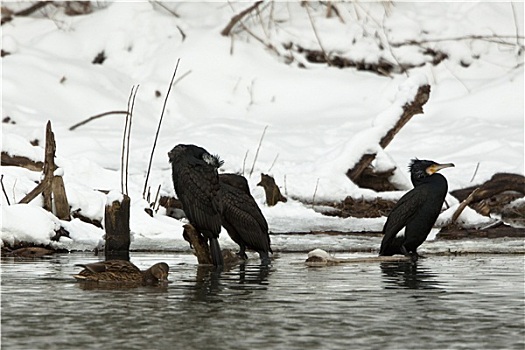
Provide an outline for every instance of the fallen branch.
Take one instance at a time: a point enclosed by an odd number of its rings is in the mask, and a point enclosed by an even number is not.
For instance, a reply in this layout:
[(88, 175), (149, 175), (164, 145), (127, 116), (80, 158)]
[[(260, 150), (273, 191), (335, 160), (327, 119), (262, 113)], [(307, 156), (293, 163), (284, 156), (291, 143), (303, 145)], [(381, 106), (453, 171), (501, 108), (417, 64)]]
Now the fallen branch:
[[(381, 148), (386, 148), (393, 139), (394, 137), (401, 129), (414, 115), (423, 113), (423, 105), (428, 101), (430, 94), (430, 85), (421, 85), (419, 88), (412, 102), (408, 103), (403, 106), (403, 112), (396, 123), (381, 139), (379, 143)], [(370, 165), (375, 158), (377, 154), (364, 154), (352, 169), (349, 169), (346, 175), (354, 182), (357, 183), (360, 177), (363, 173)]]
[(44, 179), (31, 191), (19, 201), (19, 204), (26, 204), (30, 202), (34, 199), (44, 191), (47, 191), (51, 186), (51, 182), (45, 179)]
[(128, 114), (128, 111), (109, 111), (111, 112), (106, 112), (93, 116), (70, 127), (69, 130), (72, 131), (79, 127), (88, 123), (92, 121), (93, 120), (109, 115), (118, 114)]
[(475, 189), (479, 188), (479, 190), (473, 197), (472, 202), (476, 202), (488, 198), (505, 191), (514, 191), (525, 195), (525, 178), (523, 175), (507, 173), (496, 173), (492, 178), (481, 185), (473, 186), (458, 190), (453, 191), (450, 193), (459, 200), (465, 200)]
[(244, 17), (254, 10), (258, 8), (258, 6), (264, 1), (257, 1), (251, 6), (237, 14), (233, 16), (227, 26), (221, 31), (221, 35), (224, 36), (229, 36), (232, 30), (238, 22), (242, 20), (243, 16)]
[(44, 163), (40, 161), (35, 161), (30, 159), (26, 157), (14, 155), (14, 156), (10, 155), (5, 152), (1, 152), (1, 166), (17, 166), (25, 168), (34, 171), (42, 171), (43, 165)]
[(475, 195), (481, 189), (478, 187), (463, 201), (460, 204), (454, 213), (451, 219), (451, 223), (455, 223), (462, 212), (473, 200)]
[[(426, 39), (418, 40), (408, 40), (403, 42), (393, 43), (389, 44), (393, 47), (399, 47), (409, 45), (420, 45), (428, 43), (433, 43), (447, 41), (477, 40), (483, 40), (493, 42), (500, 44), (512, 46), (517, 46), (517, 44), (509, 42), (501, 41), (501, 39), (525, 39), (525, 36), (513, 35), (467, 35), (465, 36), (460, 36), (445, 38)], [(523, 47), (523, 44), (518, 46)]]
[(12, 21), (13, 17), (20, 16), (29, 16), (29, 15), (46, 6), (53, 3), (53, 1), (39, 1), (27, 8), (13, 13), (11, 13), (5, 17), (2, 16), (1, 23), (1, 25), (8, 22)]

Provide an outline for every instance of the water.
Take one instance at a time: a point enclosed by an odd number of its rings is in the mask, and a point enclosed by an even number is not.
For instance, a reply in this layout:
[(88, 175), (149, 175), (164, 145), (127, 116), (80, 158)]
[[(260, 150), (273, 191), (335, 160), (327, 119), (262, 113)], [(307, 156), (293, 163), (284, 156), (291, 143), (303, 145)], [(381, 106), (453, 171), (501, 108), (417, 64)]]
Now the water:
[(260, 268), (255, 260), (220, 273), (196, 265), (196, 259), (188, 254), (164, 254), (132, 253), (132, 261), (144, 269), (155, 262), (164, 261), (170, 265), (170, 283), (163, 287), (142, 287), (133, 289), (85, 288), (70, 276), (80, 270), (73, 264), (97, 261), (97, 257), (77, 253), (30, 261), (2, 258), (2, 348), (7, 349), (340, 349), (525, 349), (524, 255), (473, 255), (454, 257), (430, 256), (413, 266), (405, 263), (364, 263), (312, 268), (304, 265), (305, 253), (281, 253), (270, 268)]

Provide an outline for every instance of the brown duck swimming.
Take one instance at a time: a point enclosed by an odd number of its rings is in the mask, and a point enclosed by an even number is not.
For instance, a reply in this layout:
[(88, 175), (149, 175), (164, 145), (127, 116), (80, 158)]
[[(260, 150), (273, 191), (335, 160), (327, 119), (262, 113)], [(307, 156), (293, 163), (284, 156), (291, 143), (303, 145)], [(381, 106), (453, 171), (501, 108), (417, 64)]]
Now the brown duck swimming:
[(85, 268), (76, 275), (73, 275), (77, 280), (82, 281), (118, 283), (125, 283), (141, 285), (153, 285), (167, 280), (169, 270), (169, 266), (164, 262), (155, 264), (143, 272), (131, 262), (124, 260), (109, 260), (87, 264), (79, 264), (75, 265)]

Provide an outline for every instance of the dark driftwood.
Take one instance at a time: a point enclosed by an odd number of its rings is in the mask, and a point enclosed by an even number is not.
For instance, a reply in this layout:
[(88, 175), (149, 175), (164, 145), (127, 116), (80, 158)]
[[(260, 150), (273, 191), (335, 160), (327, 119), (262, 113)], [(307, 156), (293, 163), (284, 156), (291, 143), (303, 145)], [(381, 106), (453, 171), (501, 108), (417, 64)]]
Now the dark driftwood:
[(376, 191), (394, 191), (398, 189), (390, 182), (390, 177), (394, 174), (395, 168), (390, 169), (386, 171), (381, 172), (377, 172), (370, 167), (365, 168), (360, 177), (356, 179), (356, 183), (359, 187), (364, 188), (372, 189)]
[(124, 194), (122, 201), (114, 201), (105, 208), (105, 245), (105, 256), (106, 260), (120, 259), (129, 261), (130, 233), (130, 197)]
[(463, 201), (477, 188), (480, 188), (472, 200), (472, 202), (476, 202), (488, 198), (505, 191), (515, 191), (525, 195), (525, 178), (523, 175), (507, 173), (498, 173), (493, 175), (491, 179), (480, 185), (473, 186), (459, 190), (451, 191), (451, 195), (455, 196), (458, 200)]
[(190, 246), (194, 249), (194, 253), (196, 256), (199, 264), (211, 265), (212, 263), (209, 247), (207, 242), (205, 238), (190, 224), (184, 225), (183, 238), (190, 243)]
[(21, 156), (14, 155), (10, 155), (5, 152), (1, 152), (1, 166), (17, 166), (25, 168), (34, 171), (42, 171), (43, 166), (43, 162), (39, 161), (34, 161), (28, 158)]
[(280, 201), (287, 202), (287, 198), (282, 195), (279, 188), (276, 184), (274, 178), (268, 175), (261, 173), (261, 181), (256, 185), (261, 186), (265, 189), (266, 201), (268, 206), (272, 206), (276, 205)]
[(244, 17), (259, 6), (263, 1), (258, 1), (251, 5), (251, 6), (232, 17), (230, 21), (226, 27), (221, 31), (221, 35), (224, 36), (229, 36), (231, 32), (231, 31), (238, 22), (242, 20), (243, 16)]
[[(382, 148), (386, 148), (400, 130), (414, 115), (423, 113), (423, 106), (428, 101), (430, 93), (430, 85), (420, 86), (412, 102), (404, 105), (402, 114), (396, 123), (382, 138), (379, 143)], [(355, 164), (353, 168), (348, 170), (347, 175), (356, 184), (363, 173), (370, 165), (375, 158), (376, 154), (364, 154), (359, 161)]]
[[(454, 223), (466, 206), (470, 206), (482, 215), (488, 215), (492, 212), (501, 212), (502, 208), (511, 201), (525, 195), (525, 177), (517, 174), (502, 173), (494, 174), (491, 179), (479, 186), (474, 186), (459, 190), (452, 191), (451, 194), (462, 201), (462, 202), (454, 214), (451, 222)], [(506, 195), (503, 192), (513, 192)]]
[(501, 222), (496, 225), (491, 227), (478, 229), (461, 227), (456, 224), (452, 224), (445, 227), (437, 234), (436, 238), (441, 239), (456, 240), (461, 239), (484, 238), (499, 238), (506, 237), (525, 238), (525, 233), (523, 229), (510, 226)]

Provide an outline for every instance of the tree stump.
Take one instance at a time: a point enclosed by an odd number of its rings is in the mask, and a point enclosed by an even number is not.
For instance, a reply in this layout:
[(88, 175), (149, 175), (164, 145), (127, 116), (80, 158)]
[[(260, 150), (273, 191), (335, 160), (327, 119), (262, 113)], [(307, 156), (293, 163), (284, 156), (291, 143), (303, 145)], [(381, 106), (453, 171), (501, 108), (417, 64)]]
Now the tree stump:
[(276, 205), (280, 201), (287, 202), (287, 198), (282, 195), (279, 188), (276, 184), (274, 178), (268, 175), (261, 173), (261, 181), (256, 185), (264, 187), (266, 198), (266, 202), (268, 206), (272, 206)]
[(129, 261), (130, 235), (130, 197), (126, 195), (121, 195), (124, 197), (120, 200), (114, 200), (105, 207), (105, 256), (106, 260), (125, 260)]

